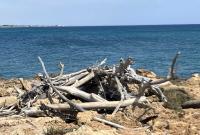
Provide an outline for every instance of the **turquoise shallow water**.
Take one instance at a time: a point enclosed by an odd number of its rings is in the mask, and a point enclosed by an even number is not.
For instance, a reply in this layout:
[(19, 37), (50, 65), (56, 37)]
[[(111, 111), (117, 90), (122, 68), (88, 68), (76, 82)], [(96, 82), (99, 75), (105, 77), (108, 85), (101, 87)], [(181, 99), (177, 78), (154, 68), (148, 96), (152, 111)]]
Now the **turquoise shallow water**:
[(144, 68), (152, 70), (161, 76), (166, 76), (170, 64), (173, 57), (178, 50), (182, 53), (177, 65), (178, 75), (182, 77), (186, 77), (195, 72), (200, 72), (200, 25), (172, 25), (170, 26), (120, 26), (98, 27), (60, 27), (38, 28), (0, 28), (0, 76), (9, 78), (12, 77), (30, 77), (37, 73), (42, 71), (37, 59), (37, 56), (41, 56), (46, 65), (49, 72), (54, 72), (58, 71), (57, 66), (61, 60), (65, 65), (65, 72), (75, 71), (86, 67), (96, 63), (97, 60), (101, 60), (108, 57), (108, 64), (112, 64), (117, 63), (120, 57), (125, 57), (132, 56), (136, 61), (134, 66), (137, 68)]

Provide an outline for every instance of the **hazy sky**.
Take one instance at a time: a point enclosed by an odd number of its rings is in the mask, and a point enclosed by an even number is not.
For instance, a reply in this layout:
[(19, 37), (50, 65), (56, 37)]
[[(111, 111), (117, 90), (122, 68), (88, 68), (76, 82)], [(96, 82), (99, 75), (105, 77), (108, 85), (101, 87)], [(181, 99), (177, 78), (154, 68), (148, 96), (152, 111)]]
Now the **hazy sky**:
[(16, 24), (20, 25), (24, 24), (37, 25), (65, 25), (69, 26), (73, 25), (133, 25), (156, 24), (196, 24), (200, 23), (200, 0), (0, 0), (0, 24)]

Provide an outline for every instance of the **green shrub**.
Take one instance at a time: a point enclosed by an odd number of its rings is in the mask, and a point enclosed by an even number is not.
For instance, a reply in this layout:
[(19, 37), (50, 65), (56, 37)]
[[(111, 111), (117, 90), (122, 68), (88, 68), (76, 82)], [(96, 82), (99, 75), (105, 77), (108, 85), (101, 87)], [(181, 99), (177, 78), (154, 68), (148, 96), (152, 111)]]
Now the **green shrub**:
[(56, 127), (50, 126), (52, 127), (48, 127), (45, 131), (44, 129), (44, 133), (43, 131), (44, 135), (63, 135), (67, 133), (72, 132), (78, 129), (78, 126), (73, 127), (69, 128), (62, 128)]
[(177, 110), (177, 111), (183, 109), (181, 108), (181, 104), (182, 104), (187, 101), (192, 99), (191, 98), (183, 89), (168, 89), (170, 90), (165, 90), (164, 93), (165, 96), (167, 97), (168, 101), (165, 105), (165, 107), (168, 107), (166, 108)]
[(50, 127), (46, 129), (48, 130), (44, 131), (44, 135), (64, 135), (66, 132), (66, 130), (62, 128), (57, 128), (50, 126), (52, 127)]

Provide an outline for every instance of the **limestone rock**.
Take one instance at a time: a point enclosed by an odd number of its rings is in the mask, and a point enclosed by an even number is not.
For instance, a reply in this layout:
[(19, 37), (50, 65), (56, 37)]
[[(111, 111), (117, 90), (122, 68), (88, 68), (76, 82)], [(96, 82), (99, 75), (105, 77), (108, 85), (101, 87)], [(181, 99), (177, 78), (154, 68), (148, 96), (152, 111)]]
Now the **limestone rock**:
[(77, 116), (78, 122), (79, 124), (83, 124), (90, 123), (93, 118), (93, 117), (97, 115), (97, 112), (93, 111), (87, 111), (83, 112), (79, 112)]
[(144, 76), (150, 78), (156, 78), (157, 77), (155, 73), (151, 71), (143, 69), (138, 69), (137, 68), (136, 73), (142, 76)]
[(170, 128), (169, 127), (169, 123), (167, 121), (161, 120), (156, 120), (153, 125), (153, 129), (156, 130), (162, 130)]
[(7, 96), (5, 97), (0, 97), (0, 107), (4, 106), (8, 106), (13, 104), (17, 102), (17, 97), (13, 96)]
[(95, 130), (92, 128), (88, 126), (84, 125), (82, 125), (79, 129), (71, 133), (64, 134), (67, 135), (119, 135), (116, 130), (117, 129), (108, 129), (110, 130), (103, 129), (99, 130)]

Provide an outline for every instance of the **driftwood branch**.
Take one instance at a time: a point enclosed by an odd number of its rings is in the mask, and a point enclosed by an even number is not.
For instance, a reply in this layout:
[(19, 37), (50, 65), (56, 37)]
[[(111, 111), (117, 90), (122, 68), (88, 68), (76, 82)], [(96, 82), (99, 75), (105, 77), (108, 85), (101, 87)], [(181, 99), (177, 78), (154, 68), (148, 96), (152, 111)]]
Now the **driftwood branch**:
[(116, 84), (117, 82), (118, 92), (120, 93), (121, 97), (121, 99), (119, 103), (116, 107), (112, 114), (113, 117), (117, 112), (122, 104), (124, 100), (124, 95), (122, 91), (123, 87), (119, 79), (117, 79), (119, 78), (115, 76)]
[(174, 79), (175, 78), (174, 73), (175, 75), (175, 69), (174, 71), (175, 67), (175, 66), (177, 59), (181, 53), (182, 52), (177, 52), (177, 54), (175, 56), (172, 61), (171, 68), (170, 67), (168, 78)]
[(45, 111), (39, 110), (33, 110), (29, 109), (31, 110), (23, 110), (22, 112), (25, 116), (34, 117), (43, 117), (47, 115), (43, 112)]
[(58, 76), (62, 76), (64, 72), (64, 64), (60, 62), (60, 66), (61, 70), (60, 71), (60, 75)]
[(29, 91), (30, 91), (32, 87), (26, 83), (25, 83), (23, 78), (19, 78), (19, 80), (24, 90)]
[(93, 93), (94, 94), (89, 94), (85, 92), (80, 90), (77, 88), (70, 86), (55, 86), (55, 88), (63, 92), (66, 92), (74, 96), (78, 97), (87, 101), (93, 101), (93, 102), (97, 101), (102, 102), (102, 101), (106, 101), (106, 100), (99, 96)]
[(74, 84), (75, 82), (89, 74), (89, 72), (85, 72), (81, 73), (72, 77), (69, 78), (65, 84), (67, 86)]
[(200, 100), (189, 100), (191, 101), (187, 101), (181, 105), (183, 109), (192, 108), (197, 108), (195, 109), (200, 108)]
[(65, 101), (71, 106), (75, 108), (80, 111), (84, 111), (85, 110), (81, 107), (75, 104), (70, 100), (63, 95), (56, 89), (52, 83), (50, 78), (46, 70), (44, 63), (40, 57), (38, 57), (39, 60), (42, 66), (44, 72), (48, 81), (55, 92), (56, 93)]
[(112, 122), (108, 121), (104, 119), (102, 119), (98, 117), (94, 117), (93, 119), (100, 122), (110, 125), (116, 128), (126, 129), (127, 128), (123, 126)]
[(133, 59), (132, 58), (128, 58), (125, 60), (121, 58), (119, 66), (116, 67), (116, 69), (115, 73), (121, 75), (123, 75), (126, 71), (130, 64), (131, 66), (133, 63)]
[(18, 93), (19, 94), (18, 97), (20, 97), (25, 93), (23, 91), (16, 86), (14, 84), (14, 88)]
[[(104, 102), (106, 101), (102, 102), (97, 102), (81, 103), (77, 103), (77, 105), (87, 110), (91, 110), (104, 109), (112, 109), (116, 107), (117, 107), (120, 102), (121, 101), (112, 101), (106, 102), (108, 101)], [(146, 97), (142, 96), (143, 97), (137, 97), (126, 100), (124, 100), (120, 107), (124, 107), (135, 104), (147, 102)], [(46, 104), (45, 106), (52, 109), (59, 110), (63, 111), (68, 110), (70, 109), (70, 105), (65, 103), (61, 104)]]
[(95, 76), (93, 71), (90, 71), (92, 72), (87, 75), (87, 76), (76, 82), (71, 86), (75, 87), (79, 87), (90, 80)]
[(168, 75), (167, 79), (166, 79), (155, 81), (150, 82), (150, 85), (155, 85), (159, 84), (164, 83), (173, 79), (174, 79), (175, 67), (175, 66), (178, 56), (182, 53), (178, 52), (177, 53), (173, 59), (172, 62), (170, 69), (169, 75)]

